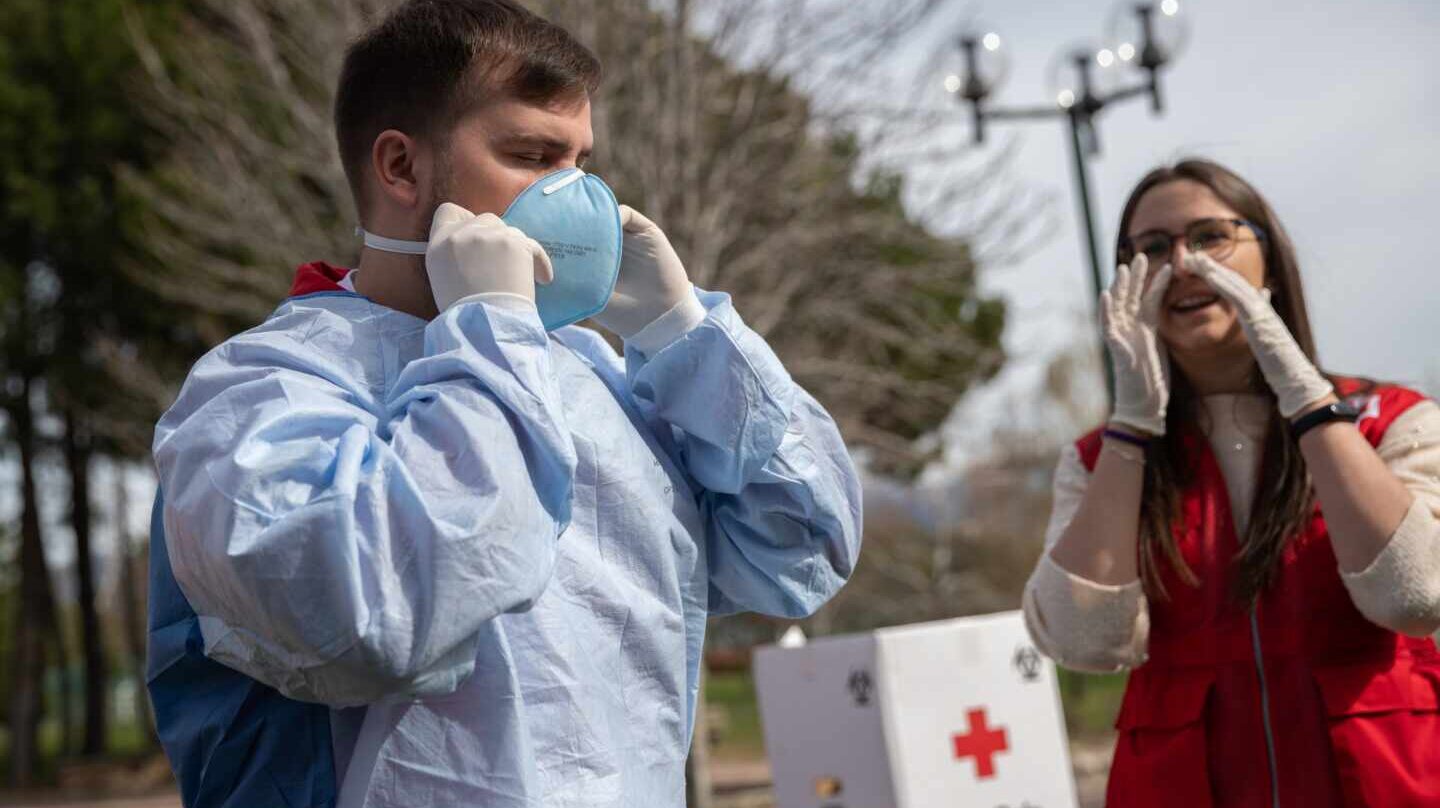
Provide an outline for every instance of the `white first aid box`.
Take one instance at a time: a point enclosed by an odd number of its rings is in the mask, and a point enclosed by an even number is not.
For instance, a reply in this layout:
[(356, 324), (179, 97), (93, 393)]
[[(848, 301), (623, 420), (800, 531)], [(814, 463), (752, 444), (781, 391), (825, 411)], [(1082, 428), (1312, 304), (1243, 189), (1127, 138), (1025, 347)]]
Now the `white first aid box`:
[(794, 648), (767, 646), (756, 650), (754, 673), (778, 808), (1075, 808), (1076, 797), (1054, 664), (1039, 654), (1028, 639), (1019, 611), (885, 629), (866, 634), (822, 638)]

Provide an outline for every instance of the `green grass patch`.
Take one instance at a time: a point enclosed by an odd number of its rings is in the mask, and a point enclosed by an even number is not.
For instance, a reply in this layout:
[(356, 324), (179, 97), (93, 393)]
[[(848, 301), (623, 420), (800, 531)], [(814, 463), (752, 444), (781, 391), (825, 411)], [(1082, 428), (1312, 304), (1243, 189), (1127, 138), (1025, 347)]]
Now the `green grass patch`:
[(751, 759), (764, 756), (764, 744), (753, 680), (748, 672), (724, 672), (707, 674), (705, 681), (706, 698), (711, 714), (719, 720), (712, 722), (711, 733), (718, 741), (712, 750), (712, 755), (719, 758), (740, 759)]
[[(148, 727), (139, 725), (134, 722), (112, 722), (108, 728), (108, 741), (103, 760), (137, 760), (159, 752), (159, 746), (151, 741)], [(41, 720), (38, 731), (39, 757), (35, 776), (37, 784), (51, 784), (55, 782), (59, 766), (67, 760), (80, 760), (78, 755), (64, 753), (62, 749), (64, 734), (61, 722), (52, 718)], [(0, 728), (0, 773), (8, 773), (11, 737), (7, 729)], [(72, 732), (72, 742), (78, 743), (82, 730), (77, 726)]]
[(133, 721), (123, 722), (112, 722), (108, 728), (108, 750), (110, 755), (125, 758), (142, 758), (156, 752), (159, 748), (150, 735), (148, 725), (143, 726)]
[(1079, 737), (1101, 735), (1111, 731), (1118, 713), (1127, 678), (1125, 674), (1086, 674), (1057, 668), (1059, 682), (1068, 731), (1072, 737)]

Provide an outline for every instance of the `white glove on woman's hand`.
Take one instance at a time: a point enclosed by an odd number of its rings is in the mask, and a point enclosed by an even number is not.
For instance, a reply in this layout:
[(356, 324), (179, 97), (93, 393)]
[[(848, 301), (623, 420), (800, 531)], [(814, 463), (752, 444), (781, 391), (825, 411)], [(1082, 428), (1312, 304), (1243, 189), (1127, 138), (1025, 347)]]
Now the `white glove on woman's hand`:
[(1149, 436), (1164, 435), (1169, 394), (1169, 373), (1168, 358), (1157, 334), (1158, 321), (1161, 305), (1172, 276), (1172, 267), (1166, 265), (1155, 275), (1148, 291), (1144, 285), (1149, 272), (1148, 258), (1142, 254), (1135, 257), (1129, 266), (1122, 265), (1117, 268), (1111, 288), (1101, 295), (1101, 313), (1105, 339), (1115, 373), (1115, 406), (1110, 422), (1127, 426)]
[(1270, 304), (1270, 289), (1256, 289), (1240, 274), (1218, 263), (1203, 253), (1190, 253), (1184, 259), (1184, 266), (1205, 281), (1236, 309), (1239, 321), (1266, 381), (1277, 397), (1279, 410), (1289, 420), (1334, 393), (1333, 385), (1319, 371), (1301, 349), (1278, 314)]
[(695, 298), (687, 273), (680, 259), (662, 230), (646, 217), (628, 206), (621, 205), (621, 224), (624, 232), (622, 263), (615, 289), (605, 309), (593, 318), (599, 325), (627, 340), (678, 305), (690, 300), (699, 316), (686, 319), (704, 319), (704, 309)]
[(437, 307), (443, 311), (461, 300), (478, 294), (504, 293), (524, 297), (534, 304), (536, 284), (549, 284), (553, 279), (553, 268), (548, 255), (540, 244), (493, 214), (476, 215), (460, 206), (448, 202), (440, 205), (434, 216), (426, 256), (426, 268)]

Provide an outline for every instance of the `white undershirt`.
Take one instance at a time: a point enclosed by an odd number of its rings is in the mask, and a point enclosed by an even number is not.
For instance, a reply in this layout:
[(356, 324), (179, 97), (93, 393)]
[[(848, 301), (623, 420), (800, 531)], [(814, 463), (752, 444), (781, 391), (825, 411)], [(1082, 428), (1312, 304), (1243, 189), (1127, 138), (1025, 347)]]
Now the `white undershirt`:
[(1269, 417), (1267, 399), (1255, 394), (1222, 394), (1201, 397), (1200, 424), (1207, 437), (1224, 479), (1238, 536), (1245, 535), (1255, 496)]

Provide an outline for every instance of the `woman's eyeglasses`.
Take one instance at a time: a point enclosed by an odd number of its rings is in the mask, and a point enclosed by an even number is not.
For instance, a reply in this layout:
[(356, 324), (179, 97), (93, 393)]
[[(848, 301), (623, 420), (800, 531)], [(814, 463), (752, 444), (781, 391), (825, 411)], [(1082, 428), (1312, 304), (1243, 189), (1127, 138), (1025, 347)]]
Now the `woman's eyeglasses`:
[(1240, 231), (1242, 227), (1252, 231), (1255, 240), (1263, 244), (1267, 240), (1264, 230), (1245, 219), (1206, 218), (1194, 221), (1187, 225), (1181, 234), (1158, 230), (1147, 231), (1122, 242), (1119, 260), (1127, 264), (1140, 253), (1146, 255), (1152, 267), (1158, 267), (1167, 262), (1172, 254), (1177, 238), (1181, 239), (1187, 250), (1194, 253), (1204, 253), (1217, 261), (1222, 261), (1233, 253), (1237, 242), (1251, 240)]

